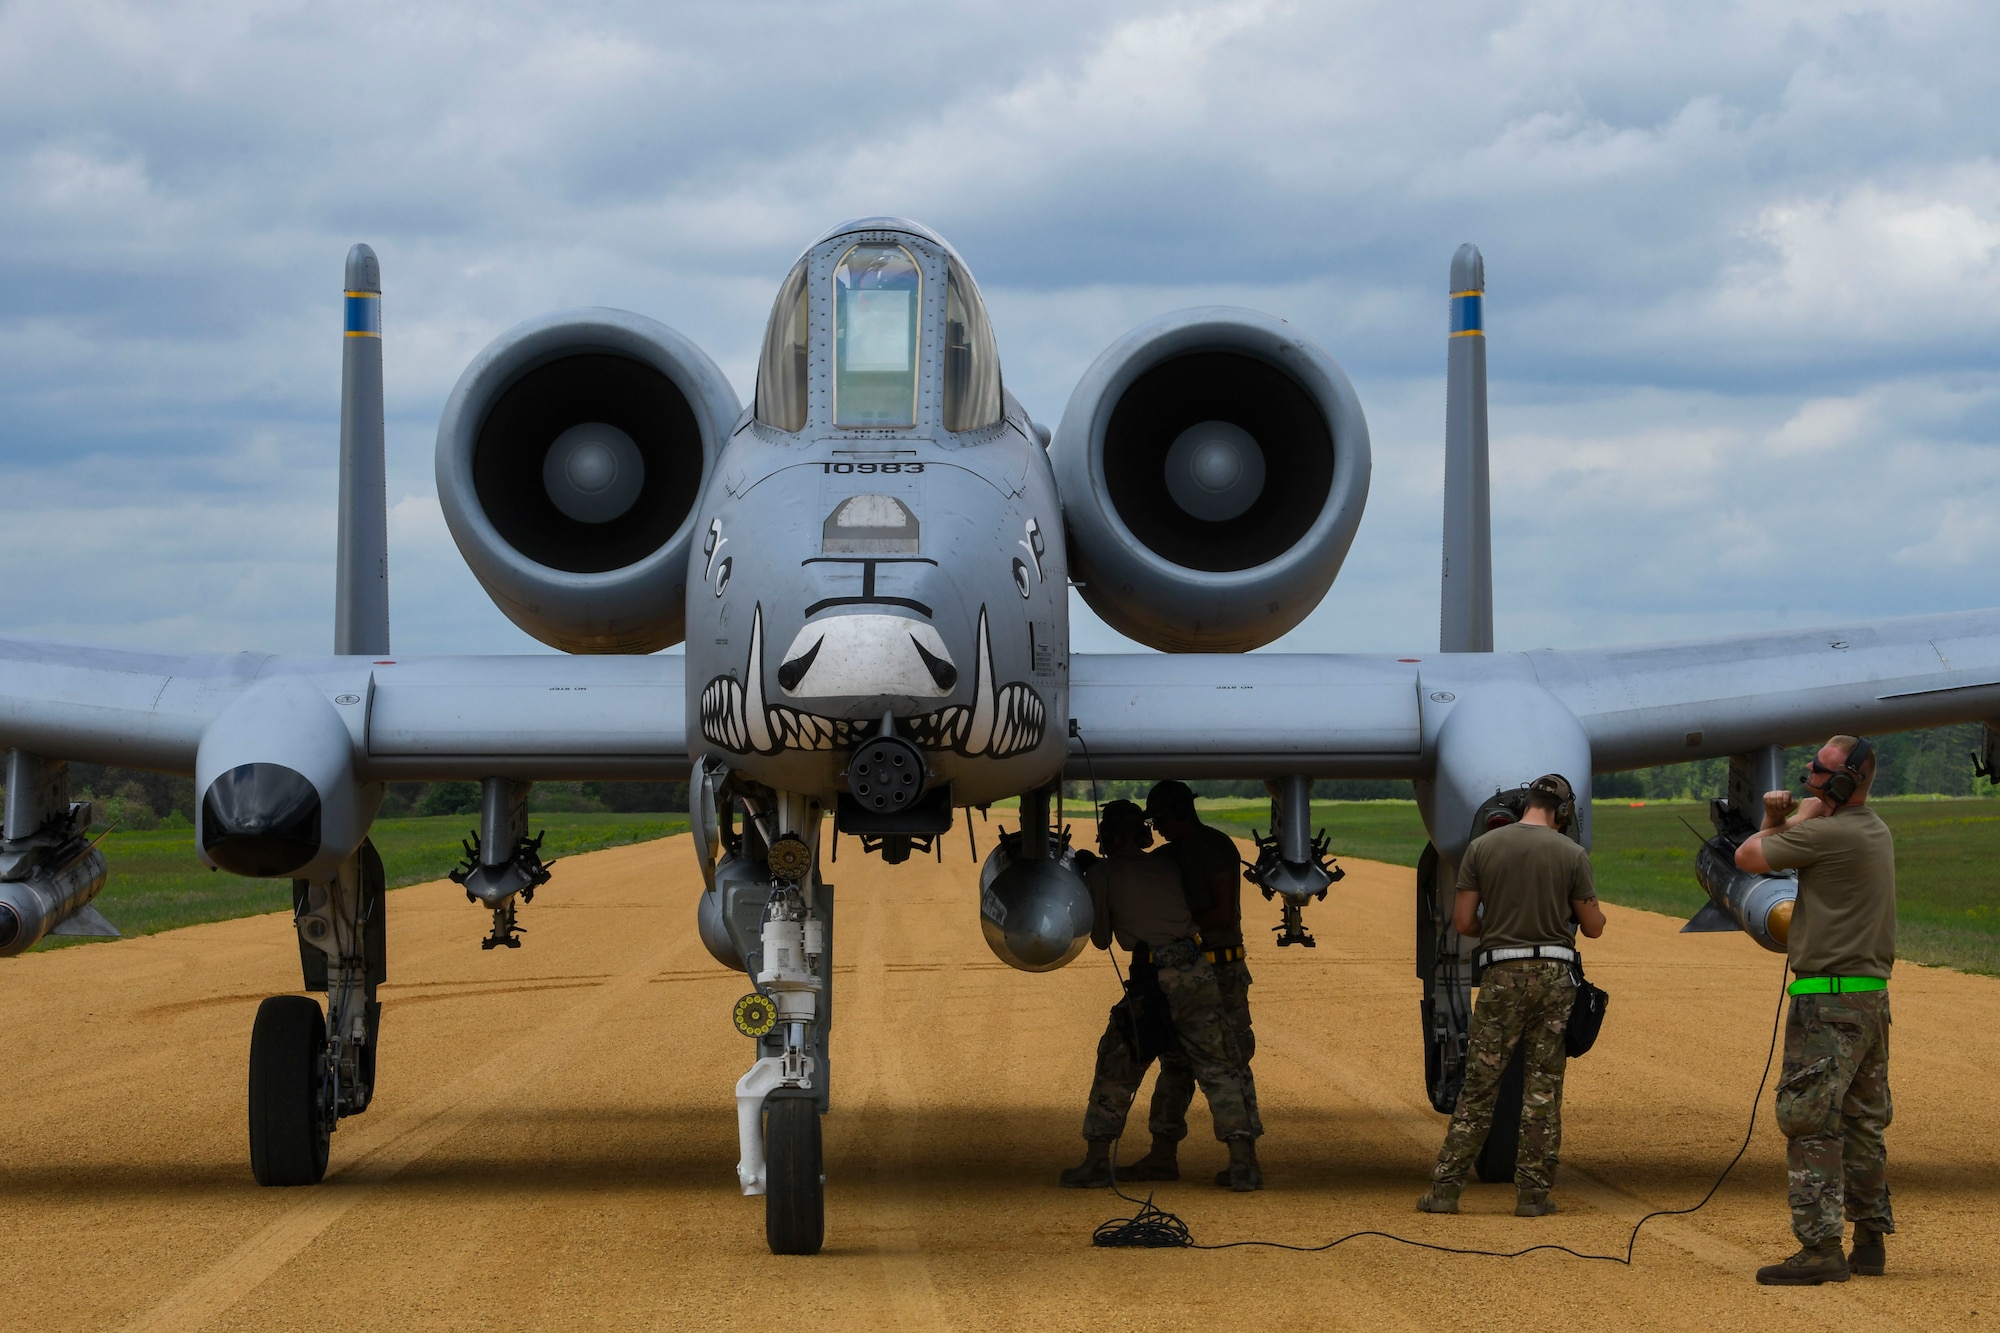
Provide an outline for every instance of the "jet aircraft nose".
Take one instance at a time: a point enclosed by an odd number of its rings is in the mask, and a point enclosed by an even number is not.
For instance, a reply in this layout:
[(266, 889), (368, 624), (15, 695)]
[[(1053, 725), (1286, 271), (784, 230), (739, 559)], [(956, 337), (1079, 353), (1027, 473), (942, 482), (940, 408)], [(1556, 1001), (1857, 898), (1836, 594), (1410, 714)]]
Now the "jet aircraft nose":
[(317, 856), (321, 845), (322, 804), (317, 790), (307, 778), (287, 766), (271, 763), (250, 763), (223, 772), (211, 784), (202, 800), (202, 843), (209, 857), (221, 868), (249, 877), (282, 877), (290, 874)]
[(950, 694), (958, 682), (959, 670), (937, 630), (930, 623), (895, 615), (861, 613), (832, 616), (806, 623), (782, 657), (777, 676), (781, 688), (792, 697), (889, 696), (940, 698)]

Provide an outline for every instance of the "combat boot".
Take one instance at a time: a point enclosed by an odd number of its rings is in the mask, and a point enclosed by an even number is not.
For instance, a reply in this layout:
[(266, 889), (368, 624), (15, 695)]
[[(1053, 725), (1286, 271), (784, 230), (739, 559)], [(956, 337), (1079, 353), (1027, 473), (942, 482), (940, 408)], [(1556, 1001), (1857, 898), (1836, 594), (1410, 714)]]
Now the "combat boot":
[(1843, 1282), (1849, 1279), (1850, 1271), (1842, 1252), (1839, 1237), (1816, 1245), (1804, 1247), (1782, 1263), (1765, 1266), (1757, 1270), (1756, 1281), (1762, 1285), (1817, 1285), (1828, 1282)]
[(1514, 1215), (1521, 1217), (1532, 1217), (1548, 1215), (1556, 1212), (1558, 1207), (1548, 1198), (1548, 1190), (1517, 1190), (1517, 1203)]
[(1871, 1276), (1884, 1275), (1886, 1258), (1884, 1239), (1885, 1233), (1864, 1223), (1856, 1223), (1853, 1246), (1847, 1258), (1848, 1268), (1855, 1274)]
[(1060, 1185), (1070, 1188), (1106, 1188), (1112, 1183), (1112, 1170), (1110, 1156), (1110, 1140), (1087, 1140), (1086, 1158), (1079, 1166), (1064, 1169), (1059, 1176)]
[(1216, 1184), (1238, 1192), (1249, 1192), (1261, 1190), (1264, 1184), (1260, 1165), (1257, 1159), (1254, 1138), (1234, 1138), (1227, 1141), (1231, 1160), (1229, 1166), (1217, 1174)]
[(1119, 1174), (1124, 1179), (1141, 1182), (1152, 1181), (1178, 1181), (1180, 1177), (1177, 1160), (1177, 1140), (1156, 1134), (1152, 1139), (1152, 1147), (1147, 1155), (1120, 1169)]
[(1458, 1214), (1462, 1186), (1457, 1184), (1434, 1183), (1428, 1191), (1417, 1202), (1417, 1211), (1440, 1214)]

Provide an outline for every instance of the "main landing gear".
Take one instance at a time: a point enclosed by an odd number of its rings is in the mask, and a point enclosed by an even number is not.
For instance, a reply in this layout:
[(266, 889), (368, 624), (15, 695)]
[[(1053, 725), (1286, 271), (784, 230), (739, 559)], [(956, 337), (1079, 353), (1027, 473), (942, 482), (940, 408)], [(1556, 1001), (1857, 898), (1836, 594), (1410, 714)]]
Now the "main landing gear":
[(385, 978), (384, 866), (372, 843), (366, 840), (327, 882), (294, 881), (294, 904), (305, 989), (328, 994), (327, 1010), (309, 996), (276, 996), (262, 1002), (253, 1025), (248, 1086), (248, 1129), (252, 1173), (261, 1186), (313, 1185), (323, 1178), (329, 1161), (330, 1137), (340, 1117), (364, 1112), (372, 1098), (381, 1007), (375, 992)]

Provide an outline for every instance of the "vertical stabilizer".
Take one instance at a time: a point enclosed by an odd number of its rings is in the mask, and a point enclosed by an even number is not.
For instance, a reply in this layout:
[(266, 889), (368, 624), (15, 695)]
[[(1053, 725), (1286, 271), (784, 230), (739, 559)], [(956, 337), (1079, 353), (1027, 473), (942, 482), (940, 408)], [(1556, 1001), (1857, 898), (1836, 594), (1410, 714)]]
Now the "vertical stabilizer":
[(379, 268), (376, 254), (364, 243), (351, 248), (346, 261), (343, 380), (342, 385), (337, 563), (334, 652), (381, 657), (389, 652), (385, 450)]
[(1467, 242), (1456, 251), (1451, 265), (1448, 361), (1440, 649), (1446, 652), (1490, 652), (1494, 648), (1485, 340), (1483, 330), (1483, 260), (1477, 247)]

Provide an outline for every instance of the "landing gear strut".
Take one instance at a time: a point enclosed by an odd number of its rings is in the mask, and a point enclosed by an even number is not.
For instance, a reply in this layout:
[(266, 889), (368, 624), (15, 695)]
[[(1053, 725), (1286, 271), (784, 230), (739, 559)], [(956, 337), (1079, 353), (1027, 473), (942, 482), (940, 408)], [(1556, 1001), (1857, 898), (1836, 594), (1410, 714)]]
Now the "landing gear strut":
[(1425, 1074), (1428, 1097), (1436, 1112), (1449, 1115), (1454, 1111), (1464, 1081), (1471, 1009), (1473, 963), (1451, 921), (1451, 904), (1442, 899), (1439, 886), (1440, 859), (1434, 845), (1426, 844), (1417, 868), (1416, 938), (1417, 972), (1423, 986), (1421, 1009), (1425, 1042)]
[(749, 817), (742, 839), (714, 868), (721, 922), (757, 989), (735, 1005), (737, 1028), (756, 1042), (757, 1058), (736, 1086), (740, 1157), (737, 1171), (743, 1193), (765, 1197), (767, 1241), (774, 1254), (817, 1254), (824, 1240), (824, 1170), (819, 1120), (827, 1105), (827, 1036), (831, 1018), (832, 894), (816, 871), (821, 806), (807, 797), (764, 791), (727, 794)]
[(367, 841), (326, 882), (294, 881), (294, 905), (305, 989), (328, 994), (327, 1010), (308, 996), (278, 996), (263, 1001), (254, 1024), (250, 1055), (248, 1121), (252, 1171), (259, 1184), (270, 1186), (314, 1184), (323, 1178), (329, 1159), (330, 1137), (340, 1117), (365, 1112), (372, 1099), (381, 1008), (375, 992), (385, 978), (384, 867), (371, 842)]

